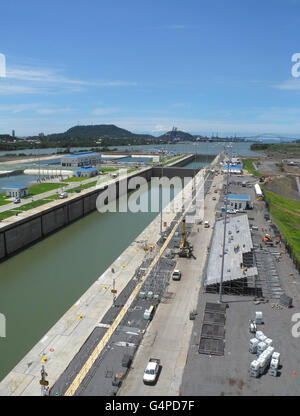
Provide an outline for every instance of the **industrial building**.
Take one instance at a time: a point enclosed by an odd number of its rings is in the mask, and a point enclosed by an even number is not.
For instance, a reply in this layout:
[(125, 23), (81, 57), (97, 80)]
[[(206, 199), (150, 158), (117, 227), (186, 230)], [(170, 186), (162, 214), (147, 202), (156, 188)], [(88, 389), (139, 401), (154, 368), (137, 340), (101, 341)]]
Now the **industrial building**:
[(229, 204), (229, 206), (233, 209), (251, 209), (253, 208), (253, 204), (249, 195), (242, 195), (228, 194), (227, 196)]
[[(253, 246), (247, 214), (243, 214), (236, 217), (227, 218), (227, 222), (224, 263), (223, 284), (223, 293), (228, 293), (242, 295), (253, 295), (258, 293), (256, 285), (257, 274), (258, 274), (254, 259)], [(206, 292), (218, 292), (221, 279), (223, 243), (222, 238), (224, 231), (224, 220), (223, 218), (216, 221), (208, 263), (205, 281), (204, 284)]]
[(99, 172), (97, 168), (95, 167), (89, 166), (85, 166), (85, 167), (77, 169), (76, 168), (76, 172), (75, 170), (77, 178), (78, 177), (91, 177), (96, 176)]
[(101, 163), (101, 154), (99, 153), (90, 152), (86, 153), (73, 153), (75, 154), (65, 156), (61, 158), (61, 166), (64, 167), (69, 167), (78, 168), (86, 166), (94, 166)]
[(3, 188), (6, 192), (6, 196), (9, 197), (14, 197), (19, 198), (29, 195), (28, 188), (29, 187), (17, 185), (11, 185), (9, 187), (5, 187)]

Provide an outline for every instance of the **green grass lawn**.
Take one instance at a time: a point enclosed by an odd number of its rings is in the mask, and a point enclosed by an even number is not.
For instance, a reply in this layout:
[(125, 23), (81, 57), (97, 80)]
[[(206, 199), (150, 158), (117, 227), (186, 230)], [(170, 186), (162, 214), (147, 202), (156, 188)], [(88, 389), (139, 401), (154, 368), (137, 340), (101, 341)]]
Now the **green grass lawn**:
[(29, 198), (35, 195), (36, 195), (53, 190), (57, 189), (63, 186), (65, 186), (65, 183), (43, 183), (35, 185), (34, 185), (28, 188), (29, 194), (30, 195), (24, 198)]
[(88, 179), (91, 179), (87, 177), (74, 177), (64, 180), (64, 182), (72, 183), (73, 182), (80, 182), (84, 181)]
[(11, 210), (7, 210), (9, 211), (5, 211), (1, 213), (0, 214), (0, 220), (4, 220), (2, 219), (8, 218), (16, 214), (18, 212)]
[(275, 208), (271, 206), (271, 211), (272, 217), (274, 221), (277, 225), (281, 232), (285, 238), (293, 248), (296, 257), (300, 262), (300, 218), (289, 213), (281, 211), (280, 209)]
[(249, 173), (249, 174), (253, 174), (255, 176), (259, 177), (261, 176), (260, 172), (258, 172), (255, 168), (253, 164), (254, 161), (255, 163), (255, 160), (245, 159), (243, 161), (243, 165), (245, 168)]
[(45, 200), (55, 200), (59, 199), (60, 194), (56, 194), (45, 198)]
[(75, 191), (80, 190), (87, 189), (96, 185), (97, 183), (97, 181), (92, 181), (92, 182), (82, 185), (78, 187), (72, 188), (66, 191), (71, 193), (73, 192), (77, 192)]
[[(268, 191), (264, 189), (264, 193), (267, 200), (270, 204), (297, 213), (295, 214), (300, 214), (300, 202), (294, 201), (290, 199), (284, 197), (270, 191)], [(299, 217), (299, 221), (300, 223), (300, 219)]]
[(129, 174), (139, 169), (137, 168), (131, 168), (133, 169), (129, 169), (127, 172), (127, 174)]
[(117, 170), (120, 168), (105, 167), (107, 168), (100, 168), (99, 171), (102, 172), (112, 172)]
[(45, 199), (39, 199), (41, 200), (34, 201), (32, 202), (19, 207), (18, 209), (21, 211), (26, 211), (37, 207), (45, 204), (49, 202), (49, 200)]
[[(295, 255), (300, 262), (300, 202), (294, 201), (279, 195), (275, 193), (270, 191), (264, 190), (265, 198), (270, 204), (270, 209), (272, 217), (274, 221), (289, 244), (293, 247)], [(284, 211), (288, 210), (289, 212)]]
[(7, 199), (5, 194), (0, 194), (0, 206), (11, 203), (12, 201), (8, 199)]

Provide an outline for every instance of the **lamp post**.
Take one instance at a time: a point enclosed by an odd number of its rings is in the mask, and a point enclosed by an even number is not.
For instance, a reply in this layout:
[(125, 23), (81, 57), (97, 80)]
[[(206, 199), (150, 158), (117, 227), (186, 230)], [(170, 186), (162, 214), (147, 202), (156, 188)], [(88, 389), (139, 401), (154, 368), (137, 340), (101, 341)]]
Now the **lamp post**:
[[(219, 303), (222, 303), (222, 290), (223, 286), (224, 270), (224, 261), (225, 253), (226, 233), (227, 213), (228, 198), (228, 194), (229, 178), (231, 162), (231, 157), (229, 163), (228, 161), (227, 170), (227, 178), (226, 189), (225, 208), (224, 227), (223, 243), (222, 254), (221, 274), (219, 292)], [(231, 146), (231, 150), (232, 152), (232, 148)]]

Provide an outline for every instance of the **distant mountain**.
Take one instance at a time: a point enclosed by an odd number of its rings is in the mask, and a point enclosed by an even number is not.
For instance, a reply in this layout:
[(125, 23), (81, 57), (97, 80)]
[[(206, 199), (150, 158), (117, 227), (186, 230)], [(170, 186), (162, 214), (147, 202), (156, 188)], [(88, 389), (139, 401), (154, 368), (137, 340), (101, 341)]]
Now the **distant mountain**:
[(135, 134), (127, 130), (118, 127), (114, 125), (98, 125), (76, 126), (71, 128), (65, 132), (57, 134), (53, 134), (46, 136), (49, 139), (59, 140), (68, 138), (73, 139), (146, 139), (144, 140), (154, 139), (154, 136), (143, 134)]
[[(185, 141), (191, 141), (195, 140), (195, 137), (198, 137), (185, 132), (178, 130), (177, 130), (175, 134), (175, 138), (176, 140)], [(160, 139), (165, 141), (165, 140), (169, 141), (170, 140), (174, 140), (174, 137), (171, 136), (175, 133), (173, 131), (169, 131), (164, 134), (158, 137)]]

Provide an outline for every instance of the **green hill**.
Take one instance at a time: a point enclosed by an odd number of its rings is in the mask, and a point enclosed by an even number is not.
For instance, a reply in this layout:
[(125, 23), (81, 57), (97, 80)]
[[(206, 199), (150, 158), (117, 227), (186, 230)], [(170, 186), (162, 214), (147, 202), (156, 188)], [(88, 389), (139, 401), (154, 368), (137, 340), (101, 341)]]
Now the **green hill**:
[[(198, 137), (182, 131), (176, 131), (176, 137), (175, 135), (176, 140), (185, 141), (191, 141), (195, 140), (195, 137)], [(172, 131), (169, 131), (164, 134), (160, 136), (159, 135), (159, 139), (164, 140), (173, 140), (171, 139), (172, 135)]]
[(150, 139), (154, 139), (154, 136), (143, 134), (134, 134), (127, 130), (118, 127), (114, 125), (104, 125), (97, 125), (77, 126), (70, 128), (66, 132), (57, 134), (53, 134), (46, 136), (49, 139), (59, 140), (64, 139), (103, 139), (107, 138), (114, 139), (144, 139), (148, 140)]

